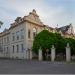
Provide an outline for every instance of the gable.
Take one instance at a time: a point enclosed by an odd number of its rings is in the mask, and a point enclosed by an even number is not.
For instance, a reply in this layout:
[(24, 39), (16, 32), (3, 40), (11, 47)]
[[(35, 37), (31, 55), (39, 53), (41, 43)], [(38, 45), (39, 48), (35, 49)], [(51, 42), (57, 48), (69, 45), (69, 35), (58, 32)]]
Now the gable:
[(71, 25), (64, 26), (57, 29), (57, 31), (61, 31), (64, 35), (66, 33), (70, 34), (74, 34), (73, 26), (70, 24)]
[(33, 10), (33, 11), (29, 13), (29, 15), (25, 18), (31, 22), (41, 25), (43, 25), (43, 24), (40, 19), (35, 10)]
[(70, 34), (74, 34), (73, 26), (71, 24), (70, 27), (68, 29), (67, 33)]

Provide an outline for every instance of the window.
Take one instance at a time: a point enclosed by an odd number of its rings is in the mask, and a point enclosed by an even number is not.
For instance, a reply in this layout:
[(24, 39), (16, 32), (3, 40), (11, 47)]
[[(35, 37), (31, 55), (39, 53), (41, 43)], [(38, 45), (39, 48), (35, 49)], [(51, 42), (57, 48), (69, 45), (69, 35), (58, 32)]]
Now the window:
[(37, 33), (33, 32), (33, 38), (35, 38), (36, 34)]
[(6, 38), (4, 38), (4, 42), (6, 45)]
[(17, 49), (17, 54), (19, 51), (19, 45), (16, 45)]
[(9, 37), (7, 35), (7, 44), (9, 41)]
[(6, 53), (8, 53), (8, 47), (5, 48), (7, 49)]
[(19, 31), (17, 31), (16, 34), (17, 40), (19, 40)]
[(4, 53), (5, 51), (5, 46), (4, 48)]
[(35, 37), (37, 32), (36, 28), (33, 28), (33, 39)]
[(12, 41), (16, 40), (15, 39), (15, 33), (12, 33)]
[(13, 46), (13, 54), (14, 52), (14, 44)]
[(25, 45), (21, 44), (21, 49), (23, 53), (24, 51), (24, 46)]
[(30, 28), (28, 31), (28, 38), (30, 38)]
[(21, 29), (21, 39), (24, 39), (24, 29)]

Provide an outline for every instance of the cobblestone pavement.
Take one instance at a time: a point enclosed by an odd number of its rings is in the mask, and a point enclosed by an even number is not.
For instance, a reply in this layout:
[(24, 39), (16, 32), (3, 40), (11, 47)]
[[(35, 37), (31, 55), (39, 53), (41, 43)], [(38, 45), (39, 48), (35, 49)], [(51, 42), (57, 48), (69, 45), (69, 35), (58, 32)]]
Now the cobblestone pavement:
[(56, 62), (44, 61), (30, 60), (14, 60), (2, 59), (4, 60), (0, 59), (0, 74), (75, 74), (75, 63), (71, 63), (61, 62)]

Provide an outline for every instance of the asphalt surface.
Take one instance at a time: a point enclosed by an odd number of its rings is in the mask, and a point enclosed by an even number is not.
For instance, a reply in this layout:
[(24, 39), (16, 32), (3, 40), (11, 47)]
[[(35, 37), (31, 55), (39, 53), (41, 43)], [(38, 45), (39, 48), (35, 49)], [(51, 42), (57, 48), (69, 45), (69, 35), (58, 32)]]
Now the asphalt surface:
[(44, 61), (30, 60), (12, 60), (4, 59), (0, 59), (0, 74), (75, 74), (75, 63), (71, 63), (61, 62), (56, 62)]

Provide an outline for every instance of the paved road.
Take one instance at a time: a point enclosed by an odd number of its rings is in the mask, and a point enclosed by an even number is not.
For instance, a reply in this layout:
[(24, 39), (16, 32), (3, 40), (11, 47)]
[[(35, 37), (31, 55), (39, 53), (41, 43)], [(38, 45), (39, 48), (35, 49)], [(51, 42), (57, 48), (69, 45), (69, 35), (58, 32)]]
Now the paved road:
[(39, 61), (41, 62), (37, 61), (23, 60), (7, 60), (9, 59), (5, 60), (0, 59), (0, 74), (75, 74), (75, 64), (73, 63), (68, 64), (70, 63), (55, 62), (53, 62), (47, 61), (49, 62), (45, 61)]

